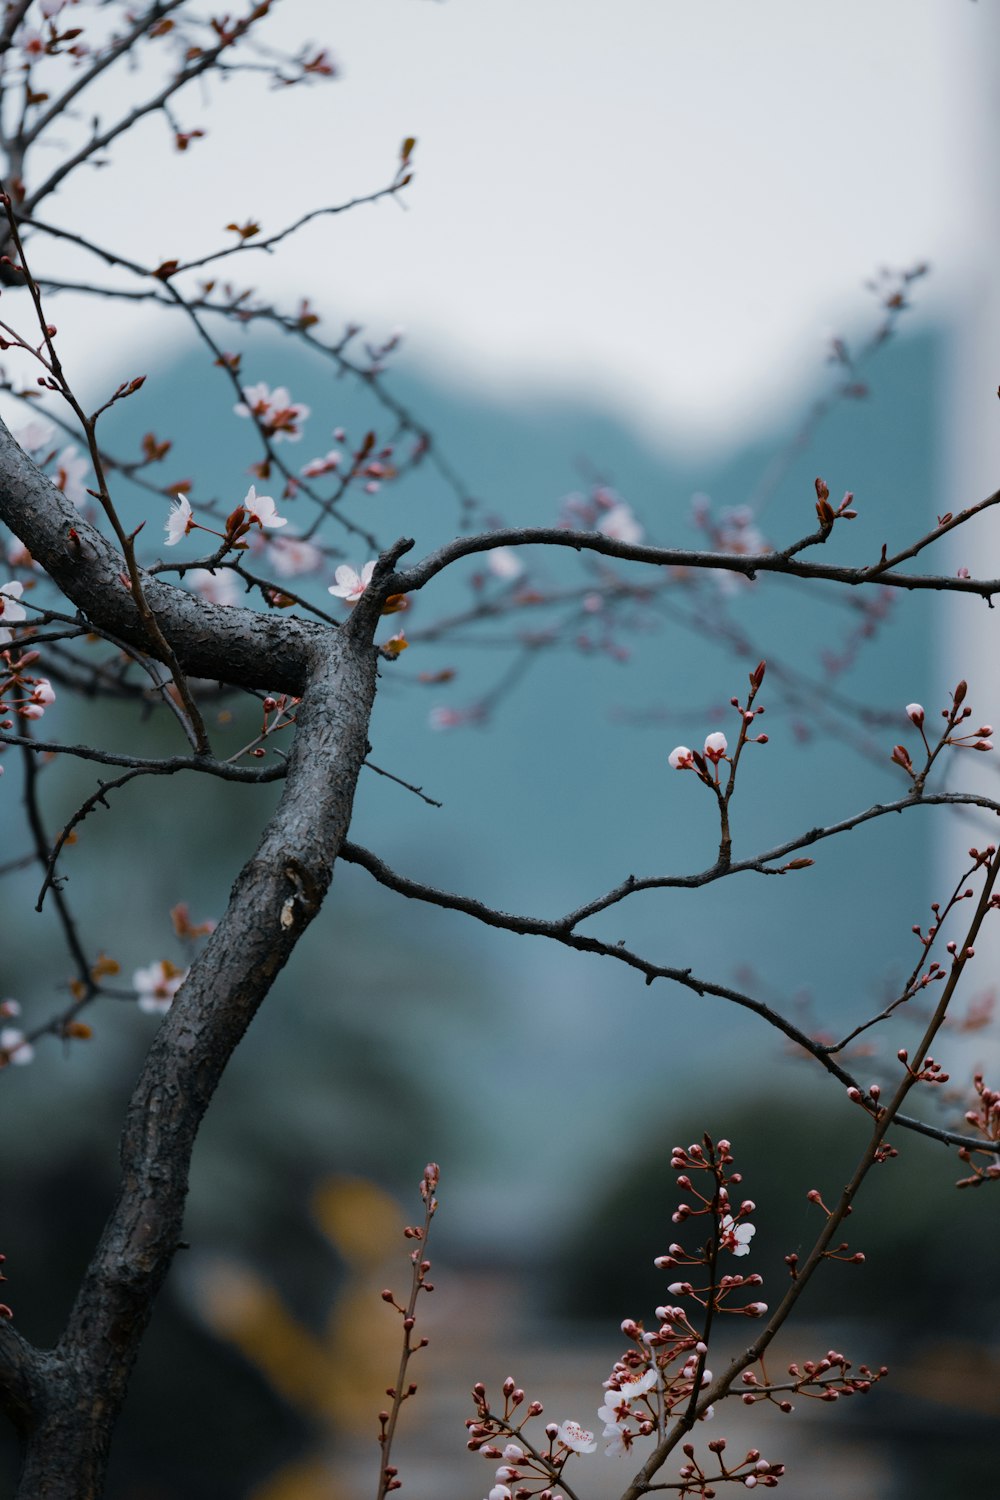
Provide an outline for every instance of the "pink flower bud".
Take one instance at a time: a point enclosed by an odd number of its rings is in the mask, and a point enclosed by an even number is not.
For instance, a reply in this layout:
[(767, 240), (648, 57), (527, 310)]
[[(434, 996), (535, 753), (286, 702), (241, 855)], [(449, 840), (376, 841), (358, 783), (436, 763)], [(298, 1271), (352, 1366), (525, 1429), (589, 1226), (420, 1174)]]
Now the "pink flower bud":
[(911, 703), (906, 706), (906, 713), (910, 720), (918, 727), (922, 726), (925, 716), (925, 709), (918, 703)]
[(692, 752), (687, 746), (678, 746), (670, 753), (668, 760), (671, 767), (678, 770), (693, 768), (694, 764)]
[(722, 732), (714, 732), (706, 737), (704, 748), (704, 756), (716, 765), (725, 756), (727, 748), (727, 738)]

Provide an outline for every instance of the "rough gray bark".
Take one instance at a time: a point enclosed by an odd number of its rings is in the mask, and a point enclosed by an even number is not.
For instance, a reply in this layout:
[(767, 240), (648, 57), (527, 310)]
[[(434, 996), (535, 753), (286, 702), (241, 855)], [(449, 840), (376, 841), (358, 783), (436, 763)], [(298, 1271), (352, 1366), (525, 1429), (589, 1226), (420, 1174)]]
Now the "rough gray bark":
[[(236, 878), (224, 917), (197, 959), (156, 1034), (128, 1108), (121, 1144), (121, 1180), (118, 1196), (61, 1338), (53, 1352), (33, 1349), (9, 1324), (0, 1322), (0, 1401), (20, 1434), (24, 1459), (16, 1500), (96, 1500), (101, 1493), (111, 1435), (141, 1338), (180, 1239), (191, 1152), (202, 1117), (233, 1051), (328, 890), (336, 858), (348, 828), (357, 778), (367, 751), (367, 729), (375, 691), (377, 655), (371, 639), (379, 616), (379, 583), (404, 548), (399, 543), (386, 558), (370, 594), (340, 629), (205, 605), (169, 585), (148, 579), (148, 595), (161, 628), (186, 670), (228, 682), (304, 691), (282, 797), (253, 855)], [(0, 515), (89, 619), (153, 655), (128, 592), (121, 584), (122, 559), (26, 458), (0, 423)], [(67, 545), (70, 527), (80, 540)]]

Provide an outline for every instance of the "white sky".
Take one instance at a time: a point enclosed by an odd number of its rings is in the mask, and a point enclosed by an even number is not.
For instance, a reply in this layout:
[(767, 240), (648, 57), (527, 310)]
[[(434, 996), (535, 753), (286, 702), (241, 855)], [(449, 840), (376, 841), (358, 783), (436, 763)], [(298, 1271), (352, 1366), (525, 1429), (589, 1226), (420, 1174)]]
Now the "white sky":
[[(936, 274), (918, 293), (924, 315), (944, 314), (967, 274), (977, 220), (977, 194), (968, 147), (977, 92), (975, 58), (997, 37), (986, 6), (967, 0), (420, 0), (281, 0), (272, 34), (294, 44), (304, 35), (329, 45), (344, 73), (330, 86), (262, 95), (257, 82), (183, 96), (176, 109), (183, 127), (206, 126), (210, 134), (182, 157), (164, 150), (161, 121), (139, 131), (108, 172), (90, 174), (46, 209), (48, 218), (70, 224), (80, 214), (97, 239), (126, 243), (147, 259), (216, 247), (226, 221), (257, 217), (269, 231), (309, 207), (380, 187), (391, 175), (402, 137), (417, 135), (416, 176), (405, 213), (389, 202), (313, 226), (271, 261), (246, 258), (240, 272), (291, 304), (304, 289), (334, 319), (358, 318), (377, 334), (405, 325), (409, 357), (484, 387), (525, 394), (542, 385), (587, 394), (668, 441), (740, 440), (768, 409), (820, 373), (827, 334), (867, 326), (871, 304), (861, 285), (876, 267), (931, 260)], [(103, 309), (99, 347), (119, 367), (123, 324)], [(144, 316), (130, 309), (127, 326), (137, 340), (150, 335)]]

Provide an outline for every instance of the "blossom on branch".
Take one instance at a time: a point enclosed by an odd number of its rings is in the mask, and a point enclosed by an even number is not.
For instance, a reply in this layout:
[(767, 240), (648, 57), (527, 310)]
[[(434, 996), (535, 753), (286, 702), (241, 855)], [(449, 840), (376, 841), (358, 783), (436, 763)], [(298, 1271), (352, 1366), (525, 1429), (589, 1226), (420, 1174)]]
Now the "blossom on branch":
[(54, 425), (43, 418), (34, 418), (24, 427), (13, 434), (22, 449), (32, 455), (51, 450), (55, 430)]
[(165, 525), (167, 537), (165, 545), (170, 546), (176, 545), (197, 524), (193, 520), (192, 509), (190, 503), (185, 495), (178, 493), (172, 509)]
[(19, 602), (24, 590), (24, 585), (18, 581), (11, 581), (0, 588), (0, 645), (10, 642), (12, 638), (12, 631), (7, 627), (22, 622), (26, 617), (26, 612)]
[(38, 719), (42, 717), (46, 708), (55, 701), (56, 695), (47, 678), (37, 678), (29, 698), (18, 707), (18, 712), (22, 717), (30, 719)]
[(582, 1428), (580, 1424), (571, 1420), (563, 1421), (556, 1435), (556, 1440), (565, 1447), (575, 1452), (582, 1453), (589, 1453), (596, 1450), (596, 1442), (592, 1432)]
[(347, 603), (354, 604), (359, 600), (371, 581), (376, 565), (375, 560), (370, 560), (363, 565), (360, 575), (352, 566), (346, 564), (338, 566), (335, 572), (336, 583), (328, 588), (328, 592), (335, 597), (343, 598)]
[(722, 1217), (719, 1227), (720, 1233), (720, 1243), (723, 1248), (729, 1250), (736, 1256), (748, 1255), (750, 1248), (749, 1242), (755, 1233), (755, 1226), (748, 1223), (737, 1224), (733, 1217), (727, 1214)]
[(599, 533), (611, 539), (620, 541), (627, 544), (638, 544), (643, 540), (644, 530), (629, 506), (623, 500), (613, 505), (602, 518), (597, 527)]
[(34, 1056), (34, 1047), (25, 1040), (24, 1033), (17, 1028), (11, 1027), (0, 1028), (0, 1060), (16, 1065), (25, 1065), (31, 1062)]
[(323, 563), (323, 555), (319, 548), (310, 542), (300, 538), (291, 536), (277, 536), (270, 539), (269, 561), (279, 577), (288, 577), (316, 571)]
[(488, 568), (493, 575), (501, 580), (512, 581), (520, 577), (524, 569), (514, 549), (507, 547), (497, 547), (490, 552), (488, 558)]
[(706, 758), (716, 764), (726, 756), (727, 748), (727, 738), (722, 732), (714, 732), (706, 737), (704, 748), (704, 754)]
[(203, 599), (210, 603), (230, 607), (238, 604), (240, 592), (236, 577), (229, 569), (210, 570), (206, 569), (192, 569), (186, 576), (187, 581)]
[(160, 960), (143, 969), (136, 970), (133, 975), (133, 987), (137, 992), (137, 1001), (139, 1009), (152, 1014), (165, 1014), (170, 1007), (177, 992), (186, 977), (187, 970), (178, 968), (168, 960)]
[(233, 407), (236, 414), (257, 419), (265, 435), (277, 441), (284, 438), (297, 442), (302, 436), (301, 425), (310, 414), (310, 409), (306, 404), (292, 403), (288, 389), (280, 386), (272, 391), (264, 382), (243, 389), (244, 401)]
[(78, 508), (83, 505), (87, 495), (87, 490), (84, 480), (88, 473), (88, 460), (80, 454), (74, 445), (70, 445), (61, 451), (56, 461), (56, 470), (53, 482), (73, 505)]
[(251, 485), (242, 504), (250, 516), (262, 529), (276, 529), (287, 525), (287, 518), (283, 518), (277, 515), (275, 502), (271, 496), (257, 496), (255, 486)]

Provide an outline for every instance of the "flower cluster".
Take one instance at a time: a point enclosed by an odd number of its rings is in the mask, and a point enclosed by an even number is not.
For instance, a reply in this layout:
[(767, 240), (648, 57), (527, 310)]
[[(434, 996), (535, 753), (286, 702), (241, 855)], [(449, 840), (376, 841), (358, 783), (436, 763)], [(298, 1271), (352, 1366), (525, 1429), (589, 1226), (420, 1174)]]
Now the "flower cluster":
[(282, 440), (297, 441), (302, 437), (302, 424), (310, 414), (310, 408), (303, 404), (293, 403), (287, 388), (277, 387), (272, 391), (264, 382), (243, 389), (244, 400), (234, 407), (236, 414), (249, 418), (255, 418), (265, 436), (276, 441)]
[[(352, 606), (358, 602), (371, 583), (377, 561), (373, 559), (366, 562), (359, 573), (351, 565), (339, 565), (335, 571), (335, 583), (327, 589), (332, 596), (342, 599)], [(381, 607), (382, 616), (408, 610), (409, 600), (405, 594), (390, 594)], [(385, 647), (391, 656), (399, 654), (408, 644), (400, 631)]]
[(264, 495), (257, 495), (255, 486), (251, 484), (242, 502), (227, 516), (225, 533), (219, 533), (194, 520), (191, 503), (184, 493), (178, 493), (165, 526), (167, 539), (165, 545), (174, 546), (194, 529), (205, 530), (222, 537), (224, 549), (245, 550), (248, 544), (244, 539), (255, 525), (262, 531), (280, 528), (287, 524), (287, 519), (278, 515), (274, 498)]
[[(0, 1067), (10, 1064), (17, 1066), (25, 1065), (31, 1062), (34, 1056), (34, 1047), (26, 1040), (24, 1032), (19, 1027), (3, 1026), (0, 1030)], [(0, 1019), (14, 1018), (20, 1014), (20, 1005), (17, 1000), (9, 998), (0, 1002)]]
[[(698, 493), (692, 497), (691, 514), (695, 526), (706, 534), (714, 551), (724, 554), (742, 556), (756, 556), (771, 551), (770, 545), (756, 524), (752, 509), (745, 505), (722, 510), (717, 519), (713, 513), (711, 500), (706, 494)], [(734, 570), (716, 569), (711, 577), (722, 594), (733, 594), (752, 584), (753, 578)]]
[(147, 1013), (163, 1015), (168, 1011), (178, 990), (186, 977), (188, 971), (175, 965), (169, 960), (163, 959), (135, 971), (133, 975), (133, 987), (137, 993), (138, 1008)]
[[(473, 1387), (474, 1417), (467, 1419), (468, 1448), (490, 1460), (500, 1459), (487, 1500), (512, 1500), (516, 1497), (537, 1495), (539, 1500), (563, 1500), (561, 1493), (553, 1488), (560, 1480), (568, 1460), (575, 1454), (590, 1454), (597, 1448), (594, 1434), (572, 1419), (544, 1426), (545, 1445), (536, 1444), (525, 1437), (523, 1429), (532, 1421), (543, 1414), (543, 1405), (535, 1400), (525, 1405), (525, 1392), (517, 1386), (512, 1377), (507, 1377), (502, 1388), (504, 1403), (502, 1413), (491, 1408), (485, 1387), (480, 1381)], [(506, 1439), (502, 1448), (494, 1441)]]
[(559, 525), (563, 528), (595, 531), (611, 539), (632, 545), (642, 542), (645, 535), (644, 529), (629, 505), (608, 485), (596, 485), (588, 497), (575, 493), (568, 495), (563, 501), (560, 508)]
[[(32, 648), (19, 652), (15, 649), (0, 649), (0, 714), (6, 715), (12, 712), (25, 719), (34, 720), (41, 718), (48, 707), (55, 702), (56, 695), (48, 678), (30, 674), (27, 669), (40, 660), (40, 652)], [(21, 583), (10, 583), (0, 590), (0, 617), (17, 625), (25, 616), (25, 612), (18, 602), (22, 588)], [(0, 645), (6, 646), (12, 639), (12, 632), (6, 625), (0, 632)], [(9, 730), (13, 728), (13, 719), (0, 719), (0, 727)]]
[(957, 1182), (959, 1187), (981, 1186), (988, 1182), (1000, 1182), (1000, 1160), (995, 1149), (1000, 1140), (1000, 1091), (989, 1087), (980, 1072), (973, 1078), (978, 1107), (964, 1112), (965, 1123), (973, 1128), (983, 1139), (986, 1162), (983, 1166), (974, 1161), (972, 1149), (962, 1146), (958, 1152), (959, 1158), (972, 1169), (972, 1175)]
[(703, 753), (684, 745), (676, 746), (668, 755), (668, 762), (674, 770), (694, 770), (701, 781), (712, 788), (721, 799), (720, 784), (720, 763), (725, 760), (730, 764), (729, 789), (733, 786), (737, 762), (745, 743), (767, 744), (769, 737), (765, 734), (751, 736), (749, 732), (756, 717), (765, 711), (762, 706), (753, 707), (754, 700), (764, 678), (767, 664), (763, 661), (749, 674), (750, 690), (745, 705), (735, 696), (729, 701), (740, 717), (740, 732), (736, 748), (731, 756), (726, 735), (720, 731), (711, 732), (705, 739)]
[(959, 683), (951, 696), (951, 705), (940, 712), (945, 724), (938, 741), (933, 746), (928, 739), (925, 727), (925, 711), (922, 705), (915, 702), (906, 705), (905, 712), (908, 719), (919, 731), (926, 757), (923, 768), (917, 772), (907, 747), (901, 743), (894, 746), (890, 758), (893, 763), (901, 767), (913, 781), (915, 791), (920, 791), (935, 760), (945, 745), (985, 752), (992, 751), (994, 747), (992, 742), (993, 726), (984, 723), (975, 730), (956, 735), (955, 730), (972, 716), (972, 710), (964, 701), (969, 688), (964, 680)]

